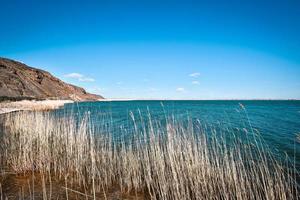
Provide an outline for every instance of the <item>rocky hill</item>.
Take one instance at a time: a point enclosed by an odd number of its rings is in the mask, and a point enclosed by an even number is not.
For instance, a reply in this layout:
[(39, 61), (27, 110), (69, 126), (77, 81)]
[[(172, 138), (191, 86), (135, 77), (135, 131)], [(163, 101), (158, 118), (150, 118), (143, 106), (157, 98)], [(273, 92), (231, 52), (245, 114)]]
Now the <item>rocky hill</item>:
[(0, 97), (22, 99), (20, 98), (29, 99), (68, 99), (76, 101), (91, 101), (96, 100), (103, 99), (103, 97), (98, 95), (88, 93), (82, 88), (66, 83), (55, 77), (48, 72), (28, 66), (22, 63), (12, 60), (4, 58), (0, 58)]

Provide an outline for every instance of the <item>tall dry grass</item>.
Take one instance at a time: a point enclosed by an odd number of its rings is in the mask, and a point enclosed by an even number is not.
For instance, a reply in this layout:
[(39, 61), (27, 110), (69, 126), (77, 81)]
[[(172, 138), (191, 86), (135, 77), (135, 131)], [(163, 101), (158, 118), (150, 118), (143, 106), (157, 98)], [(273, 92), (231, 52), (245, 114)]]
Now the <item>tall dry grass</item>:
[[(228, 135), (220, 133), (211, 127), (209, 136), (206, 127), (190, 122), (183, 124), (171, 117), (166, 119), (166, 124), (159, 123), (149, 115), (148, 120), (141, 124), (133, 124), (134, 134), (128, 135), (120, 133), (118, 140), (113, 136), (109, 126), (96, 129), (90, 116), (86, 114), (79, 122), (73, 116), (59, 117), (54, 116), (49, 113), (33, 112), (20, 112), (7, 115), (5, 122), (5, 129), (1, 146), (1, 153), (3, 165), (7, 166), (18, 174), (38, 173), (46, 177), (55, 177), (65, 182), (67, 188), (81, 188), (88, 197), (97, 199), (97, 193), (104, 193), (104, 198), (112, 187), (119, 187), (122, 193), (141, 194), (147, 199), (179, 200), (186, 199), (297, 199), (298, 192), (295, 180), (295, 169), (286, 168), (284, 163), (275, 159), (272, 155), (264, 146), (258, 136), (252, 131), (245, 130), (243, 138), (233, 132), (228, 143)], [(44, 199), (49, 199), (49, 194), (45, 191)], [(131, 119), (135, 121), (134, 114)]]

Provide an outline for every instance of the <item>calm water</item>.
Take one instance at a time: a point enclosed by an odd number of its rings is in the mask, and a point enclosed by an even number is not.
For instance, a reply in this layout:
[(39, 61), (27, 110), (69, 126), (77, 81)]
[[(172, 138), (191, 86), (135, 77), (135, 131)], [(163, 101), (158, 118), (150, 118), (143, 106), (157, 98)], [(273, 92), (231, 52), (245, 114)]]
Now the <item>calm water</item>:
[(80, 115), (83, 113), (89, 112), (95, 126), (103, 126), (103, 123), (110, 121), (114, 127), (113, 131), (116, 136), (120, 130), (127, 130), (129, 135), (132, 128), (133, 130), (131, 112), (134, 114), (136, 123), (141, 123), (141, 117), (144, 121), (150, 117), (155, 120), (164, 123), (166, 116), (173, 116), (179, 122), (183, 124), (188, 121), (201, 121), (202, 124), (208, 127), (216, 127), (216, 131), (233, 130), (239, 130), (245, 128), (249, 130), (253, 129), (258, 131), (267, 144), (275, 154), (283, 156), (286, 152), (292, 158), (296, 158), (297, 168), (300, 166), (300, 140), (297, 141), (297, 134), (300, 134), (300, 101), (247, 101), (131, 101), (97, 102), (87, 102), (75, 104), (67, 104), (64, 109), (55, 112), (66, 113), (70, 112)]

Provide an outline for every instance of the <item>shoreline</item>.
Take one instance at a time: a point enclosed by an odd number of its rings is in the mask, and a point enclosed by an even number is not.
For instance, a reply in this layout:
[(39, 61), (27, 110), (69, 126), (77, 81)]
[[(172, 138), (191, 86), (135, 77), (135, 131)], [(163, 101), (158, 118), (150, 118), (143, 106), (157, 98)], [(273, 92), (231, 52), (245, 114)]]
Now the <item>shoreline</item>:
[[(64, 106), (66, 104), (70, 103), (74, 103), (77, 101), (69, 100), (20, 100), (22, 101), (0, 102), (0, 115), (13, 112), (20, 111), (44, 111), (57, 109)], [(110, 99), (106, 98), (108, 99), (99, 99), (94, 102), (111, 102), (132, 101), (300, 101), (300, 99), (134, 99), (126, 98), (114, 99)]]
[(36, 111), (45, 111), (50, 110), (57, 109), (64, 106), (65, 104), (70, 103), (74, 103), (74, 101), (70, 100), (44, 100), (40, 101), (32, 100), (21, 100), (23, 101), (8, 102), (4, 102), (0, 103), (0, 115), (3, 114), (19, 111), (27, 111), (31, 110)]

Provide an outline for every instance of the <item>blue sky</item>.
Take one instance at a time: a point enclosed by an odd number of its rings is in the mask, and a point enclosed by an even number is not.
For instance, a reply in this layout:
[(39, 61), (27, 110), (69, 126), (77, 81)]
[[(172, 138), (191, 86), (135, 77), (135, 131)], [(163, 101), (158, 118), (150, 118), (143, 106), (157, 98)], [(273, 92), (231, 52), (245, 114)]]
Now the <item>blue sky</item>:
[(1, 5), (0, 20), (1, 25), (0, 38), (0, 56), (15, 59), (32, 66), (44, 69), (67, 82), (84, 87), (89, 91), (101, 94), (108, 98), (203, 99), (237, 99), (270, 98), (275, 99), (300, 98), (300, 0), (273, 1), (149, 1), (30, 1), (0, 0)]

